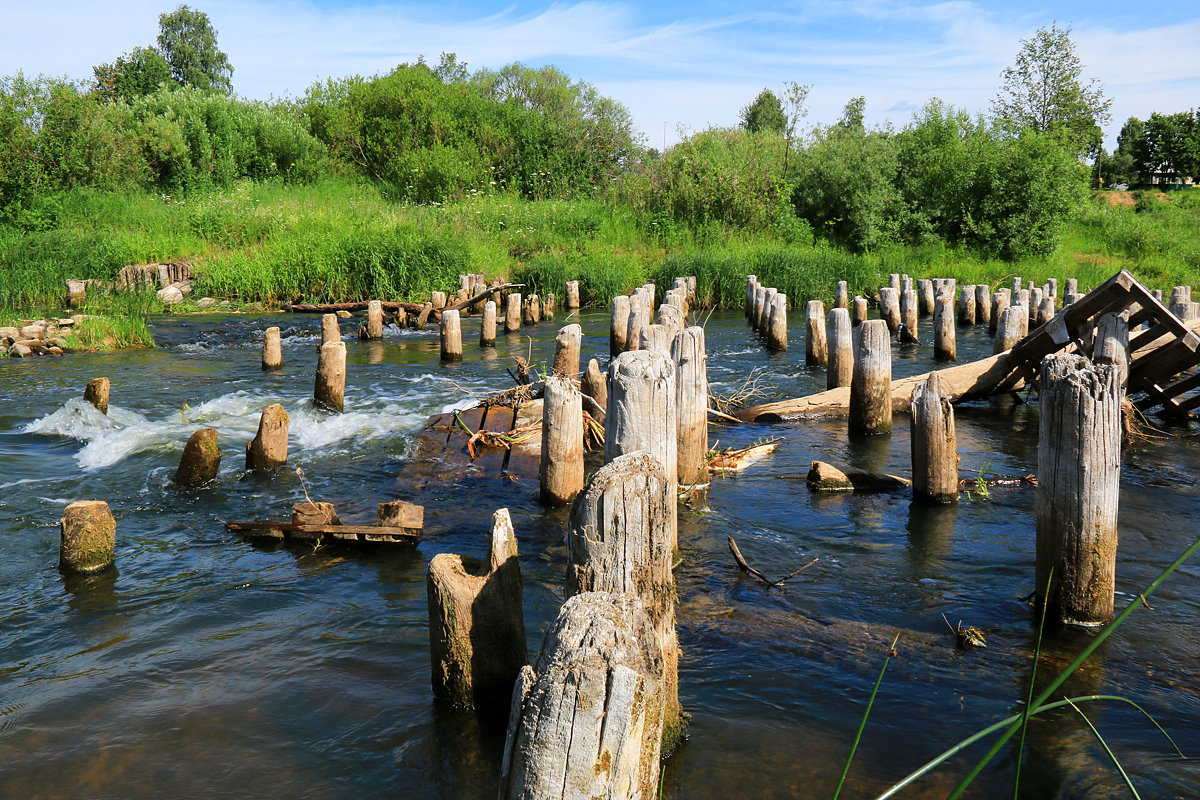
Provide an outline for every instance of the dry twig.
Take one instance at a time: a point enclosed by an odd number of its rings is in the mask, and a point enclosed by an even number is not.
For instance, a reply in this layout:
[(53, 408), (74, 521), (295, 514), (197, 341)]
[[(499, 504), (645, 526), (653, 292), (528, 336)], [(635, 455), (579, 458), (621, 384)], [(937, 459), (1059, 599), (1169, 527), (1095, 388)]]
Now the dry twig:
[(820, 557), (815, 557), (808, 563), (783, 578), (776, 581), (772, 581), (759, 571), (748, 565), (731, 535), (727, 537), (729, 548), (737, 564), (742, 571), (769, 588), (779, 588), (787, 581), (817, 562)]

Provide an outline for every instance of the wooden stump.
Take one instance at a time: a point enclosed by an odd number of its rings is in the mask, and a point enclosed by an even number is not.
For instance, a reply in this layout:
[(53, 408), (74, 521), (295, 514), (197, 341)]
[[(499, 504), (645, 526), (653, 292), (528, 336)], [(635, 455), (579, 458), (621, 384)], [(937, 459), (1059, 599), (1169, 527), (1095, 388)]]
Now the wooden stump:
[(495, 347), (497, 323), (497, 307), (495, 301), (490, 300), (485, 303), (481, 322), (480, 347)]
[(902, 323), (899, 300), (899, 289), (884, 286), (880, 291), (880, 318), (884, 320), (891, 335), (898, 334)]
[(383, 314), (382, 303), (377, 300), (371, 300), (368, 304), (366, 324), (362, 331), (360, 338), (366, 340), (380, 340), (383, 336)]
[(1001, 313), (996, 335), (993, 346), (993, 354), (1001, 353), (1011, 349), (1023, 336), (1023, 328), (1027, 320), (1027, 314), (1024, 308), (1018, 305), (1006, 307)]
[(85, 387), (84, 396), (84, 400), (92, 405), (103, 414), (107, 415), (110, 393), (110, 380), (106, 377), (100, 377), (89, 380)]
[(933, 285), (933, 281), (928, 279), (921, 279), (917, 281), (920, 307), (919, 310), (921, 315), (930, 316), (934, 313), (934, 307), (935, 297)]
[(894, 274), (889, 274), (889, 284), (887, 288), (895, 290), (898, 294), (901, 289), (901, 275), (893, 273)]
[(377, 517), (376, 526), (383, 527), (398, 527), (416, 531), (423, 530), (424, 506), (397, 500), (377, 504)]
[(999, 328), (1000, 317), (1004, 310), (1010, 306), (1007, 289), (993, 293), (991, 300), (991, 307), (989, 315), (989, 334), (994, 336)]
[(992, 302), (991, 301), (991, 291), (989, 286), (985, 284), (979, 284), (975, 286), (975, 323), (980, 325), (987, 324), (990, 326)]
[(908, 344), (919, 344), (918, 325), (918, 299), (916, 290), (908, 289), (902, 296), (900, 306), (901, 321), (900, 336), (900, 342)]
[(892, 422), (891, 381), (891, 342), (886, 323), (881, 320), (867, 320), (856, 330), (854, 339), (855, 361), (849, 401), (849, 431), (853, 435), (886, 433), (890, 431)]
[(1033, 328), (1037, 327), (1037, 320), (1041, 311), (1042, 300), (1043, 300), (1041, 288), (1034, 288), (1029, 290), (1029, 305), (1027, 309), (1028, 315), (1029, 327)]
[(806, 322), (805, 363), (810, 366), (825, 366), (829, 360), (829, 345), (826, 327), (824, 305), (821, 300), (810, 300), (806, 306)]
[(974, 325), (976, 317), (975, 296), (975, 287), (972, 285), (962, 287), (958, 310), (958, 324), (962, 326), (967, 326)]
[(1074, 278), (1068, 278), (1066, 282), (1065, 294), (1078, 294), (1078, 281)]
[(777, 289), (773, 287), (765, 288), (763, 304), (759, 311), (755, 327), (759, 334), (765, 337), (768, 335), (769, 329), (770, 317), (775, 297), (778, 293)]
[(1127, 316), (1123, 313), (1110, 312), (1100, 317), (1095, 338), (1092, 359), (1097, 364), (1110, 364), (1116, 366), (1118, 373), (1118, 381), (1123, 390), (1127, 383), (1129, 368), (1129, 330)]
[(580, 354), (582, 331), (580, 324), (570, 324), (560, 329), (556, 336), (556, 347), (552, 365), (552, 373), (574, 379), (580, 374)]
[(1037, 523), (1037, 596), (1044, 597), (1052, 569), (1054, 578), (1048, 596), (1050, 618), (1069, 624), (1099, 627), (1112, 619), (1113, 613), (1121, 443), (1121, 392), (1115, 365), (1096, 365), (1083, 356), (1063, 353), (1048, 356), (1042, 361), (1036, 509)]
[(247, 445), (246, 454), (246, 470), (271, 470), (286, 463), (288, 451), (288, 438), (290, 419), (281, 404), (272, 404), (265, 408), (260, 417), (260, 421), (256, 435)]
[(322, 332), (321, 345), (331, 342), (340, 342), (342, 341), (338, 316), (335, 314), (324, 314), (322, 317)]
[(547, 505), (562, 505), (568, 503), (582, 489), (584, 481), (584, 430), (582, 396), (573, 386), (571, 378), (557, 373), (546, 378), (544, 393), (539, 477), (541, 501)]
[(63, 514), (60, 525), (60, 570), (70, 573), (87, 573), (99, 571), (112, 565), (114, 559), (115, 539), (115, 521), (106, 501), (78, 501), (68, 505)]
[(758, 285), (757, 279), (755, 275), (748, 275), (746, 282), (746, 293), (744, 311), (747, 320), (751, 319), (755, 301), (755, 296)]
[[(776, 293), (772, 298), (770, 311), (768, 315), (765, 329), (766, 347), (773, 351), (786, 351), (788, 347), (787, 316), (787, 296), (782, 293)], [(824, 321), (822, 314), (821, 320), (822, 326)]]
[(956, 361), (956, 331), (954, 321), (952, 300), (948, 297), (942, 296), (936, 300), (934, 318), (934, 360), (951, 361)]
[(438, 310), (445, 308), (447, 303), (446, 293), (441, 291), (432, 291), (430, 301), (433, 309)]
[(834, 307), (837, 308), (849, 309), (848, 281), (838, 281), (836, 285)]
[(416, 317), (412, 319), (412, 327), (418, 330), (423, 330), (434, 309), (432, 303), (424, 303)]
[(455, 706), (501, 711), (512, 701), (514, 684), (527, 661), (522, 594), (522, 582), (517, 552), (517, 542), (507, 508), (495, 511), (487, 555), (483, 560), (447, 553), (438, 554), (430, 561), (427, 578), (432, 683), (434, 695)]
[(586, 410), (602, 426), (605, 422), (608, 395), (607, 388), (607, 379), (605, 373), (600, 370), (598, 360), (594, 358), (589, 360), (588, 367), (581, 379), (581, 394), (591, 398), (595, 405), (585, 403)]
[(580, 308), (580, 301), (579, 280), (566, 281), (565, 296), (565, 306), (568, 310), (572, 310)]
[(441, 362), (456, 362), (462, 360), (463, 352), (460, 315), (458, 310), (444, 310), (441, 316), (440, 327), (440, 342)]
[(630, 595), (584, 593), (568, 598), (546, 636), (536, 668), (524, 667), (513, 692), (508, 731), (501, 765), (499, 800), (589, 800), (593, 798), (654, 798), (657, 794), (665, 705), (662, 646), (640, 600)]
[(676, 368), (677, 450), (677, 476), (679, 483), (686, 487), (708, 484), (707, 454), (708, 450), (708, 385), (705, 335), (702, 327), (693, 325), (675, 336), (672, 346), (671, 356)]
[(222, 454), (218, 446), (218, 430), (213, 428), (204, 428), (193, 433), (186, 444), (175, 477), (176, 483), (187, 488), (206, 484), (217, 477)]
[(859, 296), (855, 298), (853, 308), (852, 327), (857, 327), (868, 319), (868, 303), (867, 299)]
[(852, 328), (848, 309), (836, 308), (829, 312), (828, 345), (827, 387), (831, 389), (851, 385), (854, 365)]
[(520, 293), (510, 293), (507, 298), (506, 314), (505, 319), (505, 332), (510, 333), (519, 332), (521, 327), (522, 297)]
[(1039, 326), (1046, 324), (1054, 318), (1055, 314), (1055, 301), (1053, 297), (1045, 296), (1042, 300), (1039, 308), (1036, 323)]
[(269, 327), (264, 333), (261, 357), (261, 369), (265, 371), (278, 369), (282, 366), (281, 337), (279, 327)]
[(542, 304), (541, 311), (542, 317), (547, 320), (553, 320), (555, 314), (556, 302), (556, 296), (552, 293), (548, 293)]
[(625, 352), (635, 351), (641, 348), (641, 335), (643, 327), (649, 325), (650, 321), (641, 297), (633, 297), (630, 301), (630, 309), (625, 340)]
[(658, 323), (671, 330), (673, 336), (679, 333), (686, 327), (685, 322), (686, 314), (682, 307), (679, 303), (683, 302), (683, 295), (670, 292), (668, 300), (676, 300), (676, 303), (665, 303), (659, 307), (658, 316)]
[(956, 447), (953, 406), (941, 391), (941, 383), (938, 373), (934, 372), (913, 391), (911, 410), (911, 459), (914, 496), (919, 499), (945, 503), (957, 502), (959, 496), (958, 479), (959, 458)]
[(625, 350), (630, 310), (630, 299), (626, 296), (617, 296), (610, 301), (610, 356), (614, 358)]
[(671, 344), (675, 334), (670, 328), (657, 324), (643, 326), (641, 333), (639, 345), (639, 350), (659, 352), (669, 356)]
[(344, 399), (346, 375), (346, 344), (340, 340), (335, 342), (328, 342), (322, 345), (317, 366), (314, 390), (314, 398), (318, 406), (340, 413), (344, 410)]
[(541, 314), (541, 305), (540, 300), (536, 294), (531, 294), (525, 300), (523, 312), (523, 324), (528, 325), (533, 325), (540, 322)]

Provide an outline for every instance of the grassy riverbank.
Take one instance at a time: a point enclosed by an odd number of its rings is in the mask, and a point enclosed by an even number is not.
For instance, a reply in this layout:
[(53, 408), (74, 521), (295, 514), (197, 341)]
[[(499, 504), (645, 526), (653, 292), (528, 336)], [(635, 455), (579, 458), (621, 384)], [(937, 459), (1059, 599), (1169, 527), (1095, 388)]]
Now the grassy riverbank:
[[(873, 291), (892, 271), (922, 276), (940, 275), (1000, 286), (1015, 274), (1040, 282), (1050, 276), (1079, 278), (1081, 286), (1096, 285), (1123, 267), (1159, 288), (1193, 281), (1200, 270), (1200, 190), (1142, 196), (1129, 205), (1117, 205), (1098, 194), (1069, 222), (1063, 244), (1051, 255), (1012, 262), (982, 258), (966, 249), (934, 244), (914, 248), (891, 245), (866, 254), (851, 253), (814, 239), (809, 229), (738, 230), (712, 223), (696, 226), (640, 214), (626, 204), (588, 199), (527, 201), (508, 194), (469, 193), (461, 202), (417, 205), (393, 201), (373, 183), (328, 177), (306, 186), (243, 182), (229, 189), (179, 198), (135, 192), (117, 194), (80, 190), (55, 197), (38, 229), (0, 227), (0, 315), (13, 318), (60, 314), (67, 278), (113, 280), (122, 265), (187, 258), (195, 265), (195, 290), (176, 311), (196, 310), (195, 300), (207, 296), (243, 304), (274, 305), (296, 299), (324, 302), (371, 298), (416, 300), (434, 289), (455, 290), (459, 272), (483, 272), (525, 282), (537, 293), (561, 293), (565, 280), (581, 279), (585, 304), (599, 304), (649, 279), (668, 284), (675, 275), (696, 274), (702, 293), (717, 306), (740, 304), (748, 272), (786, 292), (793, 307), (813, 298), (830, 298), (836, 280), (849, 280), (852, 292)], [(93, 294), (92, 309), (114, 318), (111, 332), (86, 339), (92, 346), (108, 337), (131, 344), (144, 338), (135, 318), (163, 309), (152, 295), (135, 300)]]

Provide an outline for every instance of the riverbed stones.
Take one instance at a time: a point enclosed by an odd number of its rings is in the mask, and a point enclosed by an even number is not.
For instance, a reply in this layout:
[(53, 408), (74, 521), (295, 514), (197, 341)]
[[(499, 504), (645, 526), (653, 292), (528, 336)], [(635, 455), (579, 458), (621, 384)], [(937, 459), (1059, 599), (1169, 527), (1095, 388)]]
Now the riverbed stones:
[(60, 569), (65, 572), (78, 573), (96, 572), (110, 566), (114, 559), (115, 537), (115, 520), (106, 501), (78, 501), (68, 505), (63, 514), (60, 525), (61, 536), (60, 547)]
[(263, 410), (256, 435), (247, 445), (246, 454), (246, 470), (271, 470), (286, 463), (288, 452), (288, 436), (290, 421), (289, 417), (281, 404), (271, 404)]
[(157, 291), (156, 294), (161, 303), (168, 306), (177, 304), (183, 302), (184, 298), (184, 294), (178, 286), (171, 285)]
[(110, 380), (106, 377), (99, 377), (90, 380), (85, 387), (84, 396), (84, 400), (88, 402), (103, 414), (107, 415), (108, 411), (110, 391)]
[(217, 477), (222, 454), (218, 446), (218, 431), (213, 428), (204, 428), (193, 433), (185, 446), (175, 477), (176, 483), (187, 488), (206, 484)]

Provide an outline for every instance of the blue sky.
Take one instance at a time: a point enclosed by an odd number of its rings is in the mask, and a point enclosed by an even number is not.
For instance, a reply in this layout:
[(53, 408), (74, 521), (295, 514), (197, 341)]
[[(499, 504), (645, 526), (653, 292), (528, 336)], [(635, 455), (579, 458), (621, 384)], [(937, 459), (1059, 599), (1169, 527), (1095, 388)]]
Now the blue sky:
[[(441, 51), (453, 51), (473, 69), (520, 61), (535, 66), (552, 64), (625, 103), (653, 147), (677, 141), (679, 132), (736, 123), (739, 109), (765, 87), (778, 91), (786, 80), (812, 84), (810, 122), (832, 122), (850, 97), (865, 95), (868, 123), (902, 125), (932, 96), (975, 112), (986, 112), (999, 87), (1001, 70), (1013, 61), (1022, 40), (1050, 23), (1070, 25), (1087, 76), (1100, 79), (1113, 102), (1108, 146), (1125, 118), (1200, 106), (1200, 1), (1166, 0), (1145, 6), (1129, 2), (1008, 1), (823, 0), (753, 5), (711, 2), (614, 3), (589, 1), (494, 4), (475, 2), (337, 2), (333, 0), (193, 0), (192, 7), (208, 13), (233, 64), (235, 91), (251, 99), (300, 94), (317, 78), (376, 74), (423, 54), (433, 62)], [(0, 76), (23, 71), (90, 78), (92, 66), (155, 40), (158, 13), (174, 9), (174, 2), (0, 1)]]

